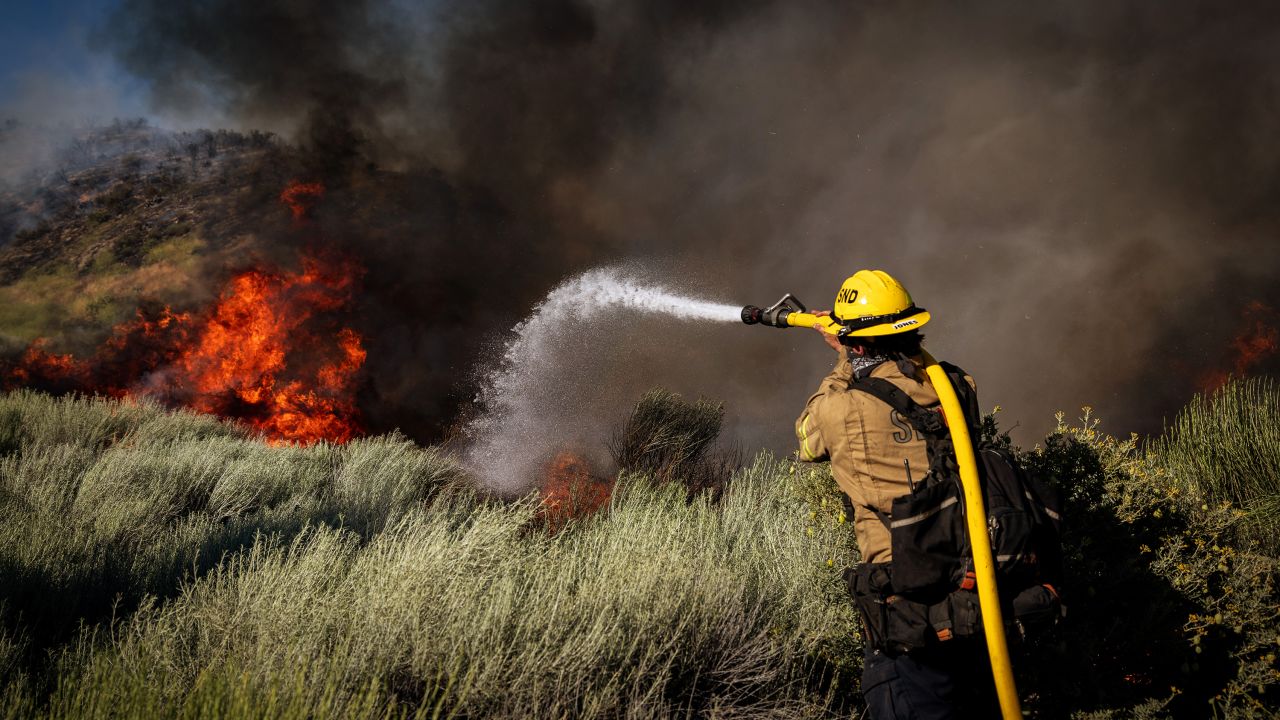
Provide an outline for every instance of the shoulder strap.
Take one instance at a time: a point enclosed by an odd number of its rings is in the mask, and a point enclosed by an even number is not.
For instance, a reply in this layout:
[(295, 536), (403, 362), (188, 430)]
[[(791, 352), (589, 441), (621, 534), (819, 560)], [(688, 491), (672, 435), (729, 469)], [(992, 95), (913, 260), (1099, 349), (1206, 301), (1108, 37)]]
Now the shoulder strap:
[(849, 387), (869, 394), (883, 401), (905, 418), (913, 427), (927, 437), (945, 432), (945, 425), (940, 415), (919, 405), (904, 391), (892, 383), (882, 378), (869, 377), (859, 378), (855, 376), (849, 383)]
[[(883, 378), (866, 377), (860, 378), (856, 376), (849, 381), (849, 389), (868, 393), (884, 402), (908, 421), (911, 426), (924, 437), (929, 461), (929, 469), (924, 480), (926, 486), (937, 480), (954, 474), (954, 452), (951, 436), (941, 413), (918, 404), (904, 391)], [(883, 514), (876, 510), (878, 517)], [(882, 515), (882, 521), (887, 519)]]

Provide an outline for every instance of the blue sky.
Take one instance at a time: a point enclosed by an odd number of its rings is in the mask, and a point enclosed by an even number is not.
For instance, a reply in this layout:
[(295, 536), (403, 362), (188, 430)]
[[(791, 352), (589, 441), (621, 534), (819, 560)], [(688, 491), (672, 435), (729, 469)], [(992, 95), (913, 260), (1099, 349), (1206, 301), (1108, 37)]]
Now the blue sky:
[(103, 114), (108, 115), (140, 113), (144, 110), (139, 84), (120, 70), (105, 53), (90, 48), (89, 36), (119, 0), (6, 0), (0, 19), (0, 116), (22, 115), (57, 109), (59, 97), (65, 98), (67, 115)]
[(17, 75), (49, 63), (54, 63), (68, 70), (82, 69), (89, 60), (89, 53), (85, 45), (85, 36), (89, 27), (100, 18), (108, 6), (107, 0), (18, 0), (6, 3), (0, 30), (0, 68), (4, 69), (0, 81), (0, 97), (8, 97), (15, 88)]

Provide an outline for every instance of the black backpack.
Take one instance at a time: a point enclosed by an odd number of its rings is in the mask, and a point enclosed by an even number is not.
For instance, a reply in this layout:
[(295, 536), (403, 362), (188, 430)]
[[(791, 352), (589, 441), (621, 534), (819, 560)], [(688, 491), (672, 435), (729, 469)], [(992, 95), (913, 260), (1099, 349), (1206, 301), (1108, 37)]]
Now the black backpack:
[[(895, 598), (930, 606), (960, 602), (954, 593), (972, 593), (975, 588), (972, 554), (964, 511), (964, 497), (952, 440), (939, 406), (923, 407), (886, 379), (854, 376), (849, 389), (868, 393), (889, 405), (925, 439), (930, 464), (926, 475), (911, 486), (912, 492), (894, 499), (890, 514), (871, 507), (890, 531), (892, 556), (890, 587), (880, 589)], [(981, 440), (977, 424), (979, 414), (976, 397), (962, 370), (948, 363), (940, 363), (959, 396), (974, 447), (1001, 597), (1024, 634), (1028, 627), (1050, 624), (1063, 614), (1057, 588), (1061, 577), (1061, 507), (1056, 492), (1026, 472), (1009, 450)], [(957, 635), (977, 632), (976, 625)]]

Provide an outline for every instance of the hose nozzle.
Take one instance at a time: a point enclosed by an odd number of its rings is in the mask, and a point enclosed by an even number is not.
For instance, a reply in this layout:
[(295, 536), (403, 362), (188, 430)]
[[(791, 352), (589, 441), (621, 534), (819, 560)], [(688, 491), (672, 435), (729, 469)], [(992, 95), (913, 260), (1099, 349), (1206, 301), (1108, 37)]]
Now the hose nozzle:
[(835, 335), (840, 331), (840, 326), (825, 314), (820, 316), (809, 313), (803, 303), (793, 295), (788, 293), (772, 306), (763, 309), (752, 305), (744, 306), (741, 315), (742, 321), (747, 325), (760, 324), (784, 329), (790, 327), (809, 327), (818, 326), (826, 332)]
[(750, 305), (744, 307), (741, 314), (742, 319), (745, 324), (761, 324), (781, 328), (786, 328), (791, 326), (787, 319), (790, 314), (794, 312), (805, 313), (806, 309), (805, 305), (793, 295), (788, 293), (777, 302), (768, 308), (762, 309), (756, 306)]

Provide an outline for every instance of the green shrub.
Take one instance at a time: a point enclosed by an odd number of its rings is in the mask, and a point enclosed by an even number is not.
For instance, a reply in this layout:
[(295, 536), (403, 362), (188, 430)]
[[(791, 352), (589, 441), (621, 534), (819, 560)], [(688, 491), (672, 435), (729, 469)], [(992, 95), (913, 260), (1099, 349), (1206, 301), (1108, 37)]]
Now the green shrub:
[[(0, 532), (0, 581), (5, 589), (0, 655), (5, 707), (16, 717), (221, 717), (226, 716), (367, 717), (410, 714), (489, 716), (665, 716), (695, 714), (820, 717), (851, 704), (850, 672), (857, 672), (851, 610), (838, 591), (837, 549), (850, 543), (846, 528), (815, 526), (795, 482), (795, 466), (762, 456), (722, 493), (689, 497), (675, 470), (689, 464), (659, 463), (669, 478), (623, 473), (608, 514), (576, 521), (558, 535), (528, 532), (537, 508), (533, 500), (499, 504), (458, 487), (450, 459), (394, 436), (361, 440), (344, 446), (272, 447), (212, 419), (136, 404), (16, 393), (0, 398), (4, 451), (0, 456), (0, 508), (11, 521)], [(699, 410), (719, 424), (719, 408), (699, 403)], [(697, 459), (699, 452), (664, 456)]]
[[(691, 494), (685, 480), (716, 438), (722, 409), (664, 394), (647, 395), (619, 438), (631, 470), (622, 472), (607, 512), (574, 520), (558, 533), (531, 532), (538, 510), (534, 498), (502, 503), (465, 488), (451, 458), (393, 435), (342, 446), (271, 447), (234, 426), (153, 406), (18, 392), (0, 398), (0, 574), (0, 699), (7, 717), (664, 717), (677, 716), (828, 717), (859, 712), (856, 681), (861, 661), (858, 621), (840, 582), (843, 568), (858, 561), (850, 523), (828, 465), (778, 461), (763, 453), (716, 492)], [(1278, 703), (1276, 557), (1238, 531), (1255, 520), (1228, 502), (1211, 502), (1159, 451), (1104, 435), (1087, 412), (1080, 426), (1064, 424), (1022, 459), (1064, 494), (1068, 617), (1056, 634), (1029, 644), (1018, 663), (1025, 706), (1038, 717), (1275, 717)]]
[(688, 403), (680, 395), (656, 388), (642, 396), (624, 424), (610, 439), (609, 448), (616, 466), (621, 470), (646, 475), (659, 482), (680, 482), (692, 493), (706, 490), (721, 492), (737, 463), (731, 453), (718, 453), (713, 446), (723, 426), (724, 405), (703, 399)]
[(35, 654), (68, 638), (82, 621), (91, 625), (132, 609), (147, 595), (164, 598), (175, 594), (183, 580), (215, 566), (224, 555), (249, 546), (262, 531), (288, 538), (315, 524), (343, 525), (368, 538), (460, 477), (454, 463), (434, 449), (422, 449), (398, 435), (362, 440), (344, 446), (270, 447), (240, 428), (203, 415), (165, 411), (151, 404), (68, 397), (56, 399), (29, 391), (0, 396), (0, 550), (0, 580), (4, 589), (4, 619), (11, 630), (22, 629)]
[(1070, 611), (1058, 634), (1031, 649), (1023, 690), (1033, 694), (1032, 704), (1048, 716), (1065, 715), (1064, 707), (1090, 718), (1179, 716), (1273, 717), (1278, 709), (1275, 657), (1280, 648), (1275, 578), (1280, 565), (1275, 557), (1235, 543), (1234, 529), (1244, 515), (1226, 504), (1210, 505), (1190, 496), (1154, 456), (1146, 456), (1137, 449), (1136, 437), (1121, 441), (1101, 433), (1087, 408), (1080, 427), (1062, 423), (1042, 446), (1023, 456), (1030, 469), (1050, 479), (1064, 498), (1065, 599)]
[(1270, 377), (1231, 381), (1210, 396), (1197, 395), (1177, 416), (1172, 426), (1147, 449), (1152, 464), (1163, 469), (1173, 483), (1202, 503), (1213, 505), (1228, 503), (1246, 513), (1247, 522), (1240, 524), (1246, 539), (1257, 541), (1273, 553), (1280, 551), (1280, 386)]
[(51, 717), (217, 717), (234, 707), (302, 716), (377, 716), (407, 712), (474, 717), (656, 717), (727, 714), (820, 718), (842, 701), (830, 692), (832, 671), (820, 652), (842, 633), (848, 609), (822, 593), (816, 576), (828, 571), (824, 550), (810, 539), (798, 501), (777, 480), (786, 467), (764, 457), (740, 475), (717, 503), (704, 496), (689, 503), (680, 487), (624, 478), (609, 515), (581, 522), (557, 536), (524, 532), (536, 508), (529, 501), (501, 506), (458, 495), (413, 511), (367, 542), (349, 530), (317, 527), (287, 541), (265, 538), (224, 561), (168, 603), (146, 605), (115, 631), (90, 637), (61, 655), (57, 683), (45, 712)]
[(128, 433), (138, 439), (153, 440), (173, 440), (212, 437), (247, 437), (244, 430), (206, 415), (166, 412), (156, 405), (145, 401), (124, 401), (76, 396), (55, 397), (26, 389), (0, 395), (0, 456), (16, 453), (24, 444), (47, 447), (62, 444), (98, 450), (114, 443)]

